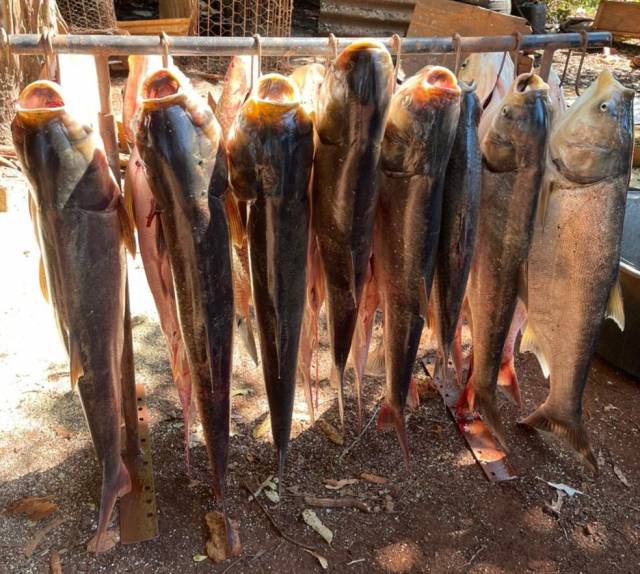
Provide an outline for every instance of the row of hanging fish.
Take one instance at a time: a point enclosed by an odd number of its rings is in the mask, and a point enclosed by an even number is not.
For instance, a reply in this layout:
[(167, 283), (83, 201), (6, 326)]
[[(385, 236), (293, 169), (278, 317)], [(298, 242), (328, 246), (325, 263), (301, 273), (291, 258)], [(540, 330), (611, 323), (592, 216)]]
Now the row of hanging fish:
[[(31, 211), (43, 258), (42, 286), (53, 305), (103, 472), (99, 526), (94, 545), (98, 550), (116, 499), (131, 487), (120, 454), (120, 368), (124, 309), (125, 245), (133, 252), (132, 220), (135, 224), (144, 268), (157, 307), (184, 416), (186, 465), (193, 389), (213, 473), (213, 489), (223, 511), (228, 452), (230, 395), (234, 330), (257, 363), (250, 308), (255, 308), (260, 353), (282, 486), (297, 376), (301, 377), (313, 420), (311, 363), (319, 337), (319, 314), (326, 303), (332, 364), (331, 381), (337, 390), (340, 418), (344, 427), (344, 381), (349, 355), (355, 369), (359, 424), (362, 420), (361, 391), (376, 310), (383, 310), (383, 347), (375, 352), (386, 373), (386, 394), (377, 425), (396, 429), (405, 458), (410, 456), (403, 410), (419, 402), (412, 374), (424, 325), (429, 322), (439, 345), (438, 375), (448, 379), (450, 356), (464, 391), (458, 408), (461, 420), (478, 410), (500, 441), (506, 443), (495, 396), (498, 383), (520, 399), (513, 363), (515, 339), (526, 317), (522, 348), (535, 352), (552, 385), (548, 400), (523, 422), (563, 436), (595, 467), (581, 417), (582, 396), (598, 329), (606, 312), (622, 323), (620, 296), (615, 284), (631, 152), (631, 92), (605, 71), (566, 113), (559, 86), (532, 73), (515, 77), (509, 57), (474, 54), (456, 76), (446, 68), (428, 66), (398, 86), (390, 54), (380, 43), (355, 41), (330, 63), (305, 65), (290, 76), (253, 74), (250, 57), (233, 58), (218, 102), (212, 107), (197, 95), (178, 68), (151, 57), (131, 57), (122, 118), (131, 148), (123, 198), (109, 169), (99, 136), (76, 120), (59, 85), (37, 81), (22, 92), (12, 133), (19, 158), (32, 184)], [(468, 370), (459, 344), (463, 313), (471, 324), (472, 352)]]

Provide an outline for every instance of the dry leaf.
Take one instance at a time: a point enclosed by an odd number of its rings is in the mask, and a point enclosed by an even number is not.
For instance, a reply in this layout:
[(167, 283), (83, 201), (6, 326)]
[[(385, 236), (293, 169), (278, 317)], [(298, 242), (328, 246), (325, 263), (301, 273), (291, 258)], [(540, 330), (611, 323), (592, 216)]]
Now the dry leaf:
[(330, 545), (333, 539), (333, 532), (322, 523), (314, 511), (310, 509), (305, 509), (302, 513), (303, 521), (308, 525), (315, 531)]
[(325, 479), (325, 488), (332, 490), (339, 490), (346, 486), (351, 485), (357, 484), (359, 482), (358, 479), (343, 479), (339, 480), (331, 479)]
[(336, 428), (326, 421), (321, 419), (317, 421), (317, 425), (324, 433), (330, 441), (340, 446), (344, 445), (344, 437), (340, 434)]
[(613, 469), (614, 473), (621, 483), (628, 488), (631, 486), (629, 482), (625, 476), (622, 472), (620, 468), (614, 465)]
[[(221, 512), (215, 511), (207, 513), (205, 517), (210, 535), (206, 545), (207, 554), (213, 562), (218, 563), (223, 561), (230, 557), (239, 556), (241, 548), (238, 525), (234, 520), (225, 520), (225, 516)], [(229, 526), (229, 535), (227, 538), (227, 522)], [(232, 547), (228, 547), (228, 538)]]
[(63, 574), (60, 556), (58, 552), (52, 552), (50, 559), (50, 574)]
[(549, 482), (539, 477), (535, 477), (539, 480), (547, 484), (553, 488), (559, 491), (563, 492), (570, 497), (572, 497), (577, 494), (583, 495), (585, 493), (563, 483), (559, 483)]
[(271, 432), (271, 428), (270, 419), (268, 413), (263, 420), (255, 427), (252, 434), (254, 439), (259, 439), (265, 436)]
[(59, 437), (68, 440), (70, 440), (72, 436), (72, 433), (67, 429), (63, 426), (56, 426), (54, 429), (54, 433)]
[(242, 396), (247, 395), (252, 393), (252, 389), (247, 387), (241, 387), (243, 388), (239, 388), (232, 390), (231, 395), (233, 397), (238, 396)]
[(360, 478), (364, 481), (376, 484), (387, 484), (389, 479), (374, 474), (368, 473), (361, 473)]
[(8, 514), (25, 514), (31, 521), (37, 521), (51, 514), (57, 510), (58, 506), (52, 502), (53, 496), (48, 496), (44, 497), (27, 497), (19, 500), (11, 504), (5, 509)]
[(328, 569), (328, 561), (325, 557), (318, 553), (306, 548), (303, 548), (303, 550), (316, 558), (320, 564), (323, 569), (326, 570)]
[(207, 557), (208, 556), (197, 553), (192, 558), (194, 562), (198, 563), (203, 561), (207, 559)]

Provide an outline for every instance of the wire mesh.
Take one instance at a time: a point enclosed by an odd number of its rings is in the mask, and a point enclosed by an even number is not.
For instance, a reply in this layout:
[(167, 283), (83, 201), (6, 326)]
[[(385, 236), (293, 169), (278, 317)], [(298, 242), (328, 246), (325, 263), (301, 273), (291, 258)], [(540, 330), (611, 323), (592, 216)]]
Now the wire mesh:
[[(293, 0), (200, 0), (199, 23), (199, 36), (206, 36), (245, 37), (254, 35), (282, 37), (290, 35), (293, 9)], [(213, 72), (220, 72), (226, 67), (229, 58), (207, 56), (203, 58), (198, 58), (195, 63), (197, 68)], [(276, 58), (264, 58), (264, 66), (268, 68), (275, 64)]]
[(90, 30), (104, 30), (116, 28), (116, 18), (113, 0), (58, 0), (57, 3), (60, 11), (71, 32), (75, 31)]

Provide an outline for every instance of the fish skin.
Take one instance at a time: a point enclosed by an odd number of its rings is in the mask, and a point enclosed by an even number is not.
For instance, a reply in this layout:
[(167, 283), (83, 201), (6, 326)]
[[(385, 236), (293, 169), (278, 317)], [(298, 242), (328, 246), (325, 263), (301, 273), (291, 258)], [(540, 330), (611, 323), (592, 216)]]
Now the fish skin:
[[(474, 248), (482, 185), (482, 157), (477, 131), (480, 114), (480, 104), (473, 88), (462, 86), (459, 122), (444, 181), (442, 217), (433, 291), (436, 336), (438, 342), (441, 373), (446, 379), (451, 351), (463, 304)], [(458, 379), (462, 377), (462, 372), (456, 372)]]
[(284, 467), (291, 428), (295, 391), (298, 352), (306, 292), (306, 271), (309, 217), (308, 187), (312, 168), (314, 147), (312, 122), (301, 105), (297, 87), (290, 79), (278, 74), (269, 74), (261, 77), (237, 117), (227, 144), (231, 184), (235, 198), (248, 203), (248, 220), (247, 225), (253, 299), (257, 318), (263, 370), (279, 469), (279, 488), (282, 489)]
[(528, 263), (527, 286), (528, 323), (520, 350), (535, 351), (550, 372), (550, 391), (544, 403), (522, 422), (537, 429), (553, 432), (568, 441), (591, 469), (596, 470), (597, 466), (582, 418), (582, 399), (588, 378), (588, 371), (609, 296), (617, 278), (633, 142), (633, 90), (624, 88), (606, 70), (577, 100), (555, 126), (550, 138), (547, 198), (545, 212), (536, 226)]
[(519, 278), (528, 255), (540, 189), (544, 172), (549, 120), (547, 90), (546, 84), (535, 74), (522, 74), (515, 81), (499, 107), (495, 111), (481, 145), (483, 156), (483, 172), (482, 191), (475, 250), (469, 279), (468, 296), (472, 325), (473, 355), (467, 385), (458, 404), (458, 414), (463, 415), (466, 407), (479, 410), (485, 422), (505, 449), (507, 448), (498, 410), (495, 391), (505, 343), (518, 298)]
[(379, 284), (383, 303), (386, 380), (386, 397), (378, 418), (378, 428), (394, 425), (407, 461), (408, 451), (403, 411), (408, 399), (419, 342), (426, 318), (427, 306), (437, 254), (442, 206), (443, 180), (456, 132), (460, 109), (460, 91), (453, 73), (443, 67), (427, 66), (403, 84), (393, 96), (382, 148), (380, 194), (377, 210), (374, 240), (374, 255), (376, 266), (376, 278)]
[(162, 67), (162, 59), (158, 56), (129, 56), (130, 71), (125, 88), (123, 112), (123, 120), (131, 145), (131, 152), (125, 175), (124, 193), (132, 208), (145, 275), (157, 310), (161, 329), (168, 347), (172, 376), (180, 400), (184, 422), (184, 453), (187, 472), (190, 473), (189, 446), (191, 422), (193, 417), (192, 404), (193, 399), (191, 378), (185, 346), (180, 330), (170, 257), (163, 239), (160, 221), (155, 212), (155, 200), (146, 176), (135, 140), (135, 118), (141, 106), (140, 89), (146, 76)]
[(377, 168), (394, 82), (393, 65), (388, 51), (378, 42), (354, 42), (342, 52), (328, 70), (319, 95), (316, 124), (319, 141), (314, 162), (313, 205), (313, 222), (319, 245), (321, 262), (325, 274), (329, 333), (332, 363), (331, 382), (338, 387), (338, 404), (341, 423), (344, 429), (344, 409), (343, 398), (344, 372), (350, 350), (372, 245), (373, 226), (378, 195)]
[(182, 337), (186, 345), (188, 360), (209, 458), (213, 471), (213, 490), (218, 501), (224, 506), (225, 479), (229, 438), (230, 378), (231, 374), (234, 308), (229, 233), (224, 204), (224, 195), (227, 185), (227, 162), (219, 125), (212, 112), (199, 97), (192, 92), (188, 80), (176, 69), (162, 69), (147, 77), (142, 89), (144, 97), (137, 137), (137, 144), (159, 212), (163, 238), (166, 243), (172, 267)]
[(77, 387), (94, 446), (102, 469), (102, 481), (98, 530), (87, 548), (92, 551), (105, 551), (104, 538), (116, 499), (131, 490), (129, 474), (121, 456), (121, 395), (120, 384), (124, 329), (126, 265), (124, 243), (126, 230), (122, 218), (123, 206), (120, 191), (110, 170), (101, 141), (96, 133), (74, 120), (73, 111), (66, 109), (60, 87), (48, 82), (34, 82), (24, 89), (17, 103), (18, 112), (12, 124), (13, 142), (23, 170), (31, 184), (31, 194), (50, 298), (61, 334), (69, 353), (73, 380), (78, 377)]

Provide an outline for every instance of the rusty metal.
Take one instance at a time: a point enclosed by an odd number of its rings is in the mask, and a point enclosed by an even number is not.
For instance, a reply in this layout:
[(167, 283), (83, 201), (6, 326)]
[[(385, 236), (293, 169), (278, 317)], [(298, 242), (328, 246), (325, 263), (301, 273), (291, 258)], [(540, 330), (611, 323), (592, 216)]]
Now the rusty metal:
[[(515, 471), (509, 462), (506, 454), (495, 440), (488, 428), (480, 418), (467, 421), (459, 421), (456, 412), (456, 407), (461, 391), (452, 381), (446, 387), (439, 377), (434, 376), (432, 380), (460, 431), (471, 451), (476, 461), (490, 482), (499, 482), (512, 480), (517, 478)], [(430, 376), (426, 364), (422, 361), (423, 370)]]
[(542, 79), (546, 82), (548, 80), (552, 65), (555, 52), (556, 52), (557, 48), (554, 44), (544, 49), (542, 58), (539, 70), (539, 74)]
[(320, 33), (327, 33), (331, 32), (346, 36), (371, 35), (388, 35), (397, 34), (402, 36), (406, 34), (416, 2), (412, 0), (321, 0), (318, 26)]
[(144, 397), (144, 385), (136, 385), (136, 410), (140, 442), (140, 453), (138, 454), (127, 451), (122, 455), (129, 471), (132, 483), (132, 490), (119, 501), (120, 530), (120, 536), (122, 544), (130, 544), (146, 541), (157, 537), (158, 531), (157, 510), (151, 456), (151, 448), (148, 429), (148, 414)]
[[(56, 35), (52, 41), (53, 49), (59, 53), (79, 53), (99, 55), (127, 56), (131, 54), (150, 55), (162, 55), (163, 48), (157, 36)], [(257, 45), (252, 37), (171, 37), (171, 54), (178, 56), (214, 56), (257, 55)], [(263, 37), (261, 44), (262, 55), (283, 57), (304, 56), (331, 56), (332, 48), (325, 37), (293, 37), (287, 38)], [(520, 50), (542, 50), (549, 46), (560, 48), (581, 48), (583, 44), (580, 33), (529, 35), (523, 37)], [(431, 37), (415, 38), (403, 38), (403, 54), (455, 53), (456, 47), (452, 37)], [(462, 37), (460, 41), (461, 49), (463, 53), (484, 52), (507, 52), (513, 49), (514, 36)], [(38, 35), (26, 34), (22, 35), (9, 35), (9, 46), (15, 54), (42, 54)], [(608, 32), (592, 32), (587, 35), (589, 48), (611, 46), (612, 35)], [(359, 38), (380, 42), (389, 49), (393, 48), (391, 37)], [(354, 38), (336, 38), (337, 48), (341, 49), (353, 42)]]

